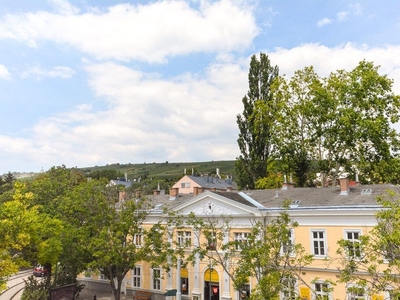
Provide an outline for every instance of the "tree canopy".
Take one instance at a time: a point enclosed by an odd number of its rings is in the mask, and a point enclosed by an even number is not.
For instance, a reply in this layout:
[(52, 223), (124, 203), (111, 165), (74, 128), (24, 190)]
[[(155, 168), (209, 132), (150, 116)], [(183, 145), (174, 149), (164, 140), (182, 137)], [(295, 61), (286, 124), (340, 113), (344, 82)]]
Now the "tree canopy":
[(238, 116), (239, 134), (238, 144), (241, 154), (236, 161), (236, 174), (240, 188), (254, 188), (256, 180), (268, 176), (268, 165), (277, 161), (281, 161), (279, 172), (293, 174), (298, 186), (312, 185), (310, 172), (321, 174), (322, 186), (329, 180), (334, 185), (340, 172), (348, 172), (362, 181), (372, 181), (376, 182), (399, 181), (388, 171), (398, 164), (393, 159), (397, 157), (400, 143), (399, 134), (392, 125), (400, 119), (400, 97), (392, 92), (393, 81), (386, 76), (379, 74), (379, 66), (375, 66), (372, 62), (362, 61), (351, 71), (341, 70), (333, 72), (326, 78), (321, 78), (311, 66), (295, 72), (292, 78), (288, 79), (277, 74), (277, 67), (272, 69), (268, 57), (261, 53), (259, 62), (254, 55), (251, 60), (249, 74), (249, 93), (243, 99), (244, 109), (243, 114)]

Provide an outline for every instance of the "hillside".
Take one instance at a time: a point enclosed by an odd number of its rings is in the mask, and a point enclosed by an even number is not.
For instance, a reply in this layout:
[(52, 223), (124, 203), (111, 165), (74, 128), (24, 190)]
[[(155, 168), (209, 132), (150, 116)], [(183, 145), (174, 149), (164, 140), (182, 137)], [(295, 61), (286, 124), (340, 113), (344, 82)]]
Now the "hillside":
[(172, 163), (166, 162), (162, 163), (130, 164), (119, 164), (119, 163), (102, 166), (87, 167), (83, 168), (78, 168), (87, 174), (96, 170), (103, 170), (107, 169), (115, 170), (124, 174), (126, 173), (129, 180), (133, 180), (140, 177), (143, 178), (164, 179), (170, 181), (178, 180), (184, 173), (185, 168), (186, 170), (186, 174), (192, 174), (192, 168), (195, 173), (202, 173), (215, 174), (218, 167), (221, 176), (224, 177), (228, 175), (230, 176), (234, 176), (234, 168), (235, 160), (232, 161), (221, 161), (199, 162), (190, 162)]

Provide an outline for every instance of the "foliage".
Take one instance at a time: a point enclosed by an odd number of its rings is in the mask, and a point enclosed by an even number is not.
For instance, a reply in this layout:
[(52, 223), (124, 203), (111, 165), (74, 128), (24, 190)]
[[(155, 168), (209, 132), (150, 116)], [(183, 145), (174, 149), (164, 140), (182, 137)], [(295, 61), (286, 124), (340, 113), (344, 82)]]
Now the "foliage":
[[(193, 227), (197, 233), (195, 247), (189, 261), (193, 261), (199, 256), (208, 259), (211, 265), (219, 265), (224, 269), (231, 279), (236, 290), (241, 290), (251, 277), (255, 278), (257, 282), (251, 293), (251, 299), (273, 299), (277, 298), (282, 287), (283, 278), (292, 277), (302, 281), (301, 274), (301, 269), (312, 262), (312, 255), (307, 255), (302, 245), (293, 243), (291, 236), (292, 229), (296, 227), (296, 223), (291, 222), (288, 213), (284, 210), (276, 217), (265, 215), (254, 219), (250, 227), (241, 232), (241, 238), (235, 238), (234, 225), (231, 218), (221, 216), (204, 218), (192, 214), (186, 219), (186, 224)], [(209, 239), (214, 239), (213, 248), (209, 246)], [(227, 234), (229, 242), (226, 241)]]
[(350, 283), (354, 283), (356, 287), (361, 288), (371, 297), (380, 293), (387, 292), (393, 297), (396, 298), (400, 296), (400, 279), (398, 275), (400, 272), (400, 194), (388, 189), (387, 194), (378, 198), (378, 203), (382, 205), (382, 209), (376, 214), (377, 224), (370, 232), (366, 232), (356, 243), (344, 239), (339, 241), (339, 248), (337, 252), (342, 258), (340, 272), (340, 282)]
[(0, 176), (0, 195), (8, 191), (12, 190), (14, 182), (16, 181), (16, 179), (13, 173), (9, 172), (6, 175), (2, 176)]
[(239, 129), (238, 145), (241, 154), (237, 158), (235, 164), (235, 171), (239, 187), (253, 189), (256, 180), (267, 176), (267, 165), (269, 161), (275, 153), (275, 126), (277, 117), (280, 111), (280, 103), (277, 102), (271, 89), (271, 85), (278, 76), (279, 71), (277, 66), (273, 67), (267, 55), (261, 52), (259, 60), (254, 54), (251, 59), (248, 78), (249, 82), (249, 90), (242, 100), (244, 107), (243, 113), (237, 116), (237, 122)]
[(64, 166), (53, 167), (46, 172), (39, 174), (29, 186), (29, 190), (33, 192), (34, 198), (33, 204), (37, 204), (41, 205), (41, 210), (46, 213), (52, 214), (58, 211), (58, 206), (61, 202), (61, 199), (65, 193), (86, 180), (83, 173), (75, 168), (69, 169)]
[(46, 284), (46, 282), (41, 280), (39, 282), (35, 277), (31, 276), (25, 281), (25, 286), (21, 300), (41, 300), (48, 299), (49, 297), (49, 290)]
[(255, 183), (255, 188), (258, 189), (267, 189), (280, 188), (282, 187), (283, 179), (281, 174), (272, 173), (267, 176), (268, 177), (259, 178)]
[(26, 191), (26, 185), (17, 182), (15, 185), (14, 195), (12, 200), (0, 204), (0, 243), (1, 263), (4, 268), (0, 268), (0, 277), (3, 278), (14, 273), (22, 266), (29, 266), (34, 262), (38, 262), (44, 265), (50, 265), (55, 263), (61, 250), (61, 245), (58, 238), (62, 231), (63, 227), (60, 221), (40, 212), (39, 206), (31, 206), (33, 194)]
[(280, 157), (285, 161), (288, 167), (285, 173), (290, 173), (294, 172), (298, 187), (303, 187), (307, 185), (307, 173), (311, 170), (313, 156), (310, 154), (314, 152), (314, 145), (313, 141), (316, 134), (316, 128), (314, 123), (315, 90), (320, 88), (321, 84), (320, 80), (312, 67), (309, 67), (296, 72), (290, 81), (286, 81), (283, 77), (279, 77), (274, 83), (275, 97), (280, 98), (285, 104), (282, 110), (282, 117), (279, 119), (277, 132)]
[(371, 62), (362, 61), (351, 71), (340, 70), (332, 73), (323, 80), (322, 86), (315, 91), (316, 95), (314, 103), (316, 104), (314, 113), (315, 119), (313, 125), (316, 129), (315, 149), (319, 154), (316, 158), (319, 162), (321, 171), (327, 173), (334, 169), (333, 182), (337, 176), (339, 169), (354, 166), (360, 173), (361, 177), (370, 177), (368, 170), (372, 164), (390, 160), (392, 155), (397, 153), (399, 146), (398, 133), (390, 126), (399, 120), (400, 98), (392, 92), (393, 81), (378, 73), (379, 68)]
[(173, 256), (173, 253), (168, 242), (168, 234), (167, 227), (162, 225), (161, 220), (149, 228), (145, 227), (144, 223), (149, 213), (150, 205), (146, 199), (127, 201), (114, 205), (105, 197), (96, 197), (96, 205), (100, 208), (97, 217), (91, 221), (97, 230), (97, 234), (91, 237), (88, 243), (90, 251), (93, 255), (93, 259), (89, 265), (93, 269), (101, 270), (109, 279), (116, 300), (120, 299), (121, 284), (126, 274), (140, 261), (146, 261), (159, 266), (166, 263), (168, 255)]
[(116, 179), (120, 178), (124, 178), (124, 174), (121, 172), (117, 170), (109, 169), (100, 169), (98, 170), (94, 170), (92, 171), (88, 174), (86, 176), (91, 178), (94, 179), (99, 179), (104, 178), (108, 180)]

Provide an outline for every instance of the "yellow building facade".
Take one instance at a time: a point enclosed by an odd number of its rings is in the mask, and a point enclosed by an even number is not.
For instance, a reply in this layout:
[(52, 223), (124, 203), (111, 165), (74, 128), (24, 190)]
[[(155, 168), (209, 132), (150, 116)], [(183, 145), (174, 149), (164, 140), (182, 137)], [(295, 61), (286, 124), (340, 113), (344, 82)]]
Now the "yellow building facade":
[[(343, 239), (357, 242), (360, 236), (367, 234), (376, 224), (375, 214), (382, 208), (376, 203), (376, 197), (385, 193), (387, 189), (398, 189), (394, 186), (384, 185), (369, 186), (351, 185), (347, 179), (343, 179), (340, 187), (318, 188), (298, 188), (288, 185), (279, 190), (266, 190), (239, 192), (219, 192), (205, 191), (196, 195), (153, 195), (152, 200), (156, 209), (149, 214), (149, 223), (153, 223), (162, 216), (161, 207), (166, 207), (180, 215), (186, 216), (192, 213), (198, 217), (220, 219), (228, 217), (232, 220), (231, 232), (225, 234), (223, 241), (227, 242), (244, 234), (251, 228), (253, 220), (264, 217), (273, 218), (278, 216), (285, 201), (290, 201), (288, 212), (292, 221), (299, 225), (293, 229), (291, 236), (292, 242), (301, 244), (309, 254), (313, 255), (314, 259), (311, 265), (306, 266), (299, 271), (304, 282), (297, 280), (288, 280), (288, 290), (281, 292), (280, 299), (294, 299), (298, 297), (309, 300), (320, 299), (347, 299), (351, 300), (368, 299), (368, 293), (353, 293), (347, 284), (332, 284), (338, 281), (342, 258), (336, 252), (338, 248), (338, 241)], [(128, 295), (133, 295), (138, 291), (147, 291), (152, 300), (244, 300), (256, 285), (255, 278), (250, 278), (247, 288), (241, 291), (234, 290), (229, 274), (219, 265), (212, 265), (208, 259), (197, 256), (194, 264), (185, 264), (183, 259), (182, 264), (169, 273), (165, 273), (162, 268), (153, 268), (147, 263), (137, 264), (126, 277), (121, 291)], [(171, 240), (176, 246), (185, 248), (186, 255), (190, 255), (195, 247), (199, 246), (199, 233), (191, 227), (171, 228), (172, 232)], [(80, 278), (89, 288), (98, 288), (107, 285), (107, 281), (101, 278), (101, 274), (92, 273), (90, 277), (83, 274)], [(389, 293), (384, 293), (370, 297), (377, 299), (388, 299)]]

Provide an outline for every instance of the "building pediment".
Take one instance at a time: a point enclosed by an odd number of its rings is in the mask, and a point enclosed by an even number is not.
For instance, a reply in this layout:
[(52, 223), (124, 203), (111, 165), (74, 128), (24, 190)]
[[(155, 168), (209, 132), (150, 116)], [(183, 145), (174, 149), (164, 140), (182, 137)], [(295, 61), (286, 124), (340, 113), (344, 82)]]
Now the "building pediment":
[(255, 215), (259, 215), (259, 210), (249, 203), (247, 206), (244, 201), (239, 202), (236, 200), (228, 198), (230, 197), (225, 197), (210, 191), (206, 191), (175, 207), (173, 210), (180, 213), (184, 215), (188, 215), (192, 213), (199, 216), (220, 216), (224, 215), (226, 216)]

